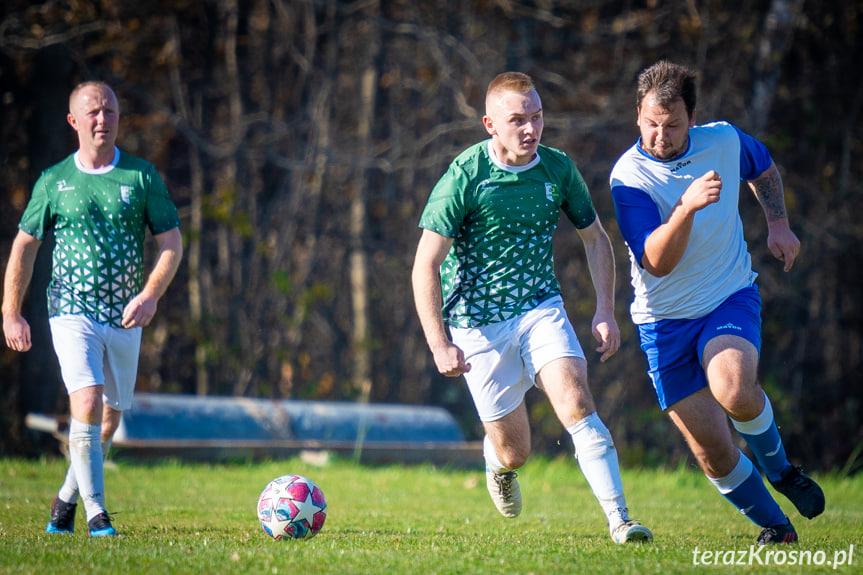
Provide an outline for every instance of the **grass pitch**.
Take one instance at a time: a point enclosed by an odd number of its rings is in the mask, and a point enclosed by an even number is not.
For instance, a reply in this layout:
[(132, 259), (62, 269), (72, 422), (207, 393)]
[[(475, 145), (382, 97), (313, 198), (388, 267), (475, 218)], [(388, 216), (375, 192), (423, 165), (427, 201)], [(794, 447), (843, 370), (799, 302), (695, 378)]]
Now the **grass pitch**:
[[(427, 466), (370, 466), (337, 459), (316, 467), (297, 459), (262, 463), (188, 464), (171, 461), (153, 466), (121, 461), (106, 469), (107, 504), (121, 537), (92, 539), (87, 534), (83, 510), (79, 508), (74, 535), (45, 535), (50, 503), (65, 474), (63, 459), (0, 460), (0, 573), (68, 573), (287, 574), (438, 573), (445, 574), (666, 573), (719, 572), (790, 573), (860, 572), (863, 565), (863, 478), (817, 477), (827, 496), (827, 512), (811, 522), (800, 516), (780, 495), (776, 497), (797, 528), (801, 542), (772, 557), (751, 548), (760, 529), (739, 514), (693, 469), (624, 471), (623, 479), (632, 515), (652, 529), (656, 539), (651, 545), (617, 546), (611, 541), (601, 512), (573, 458), (531, 460), (518, 475), (525, 506), (520, 517), (511, 521), (499, 516), (489, 498), (479, 461), (476, 470), (444, 469)], [(328, 518), (319, 536), (307, 541), (272, 541), (261, 529), (254, 514), (259, 493), (271, 479), (287, 473), (305, 475), (321, 486), (328, 500)]]

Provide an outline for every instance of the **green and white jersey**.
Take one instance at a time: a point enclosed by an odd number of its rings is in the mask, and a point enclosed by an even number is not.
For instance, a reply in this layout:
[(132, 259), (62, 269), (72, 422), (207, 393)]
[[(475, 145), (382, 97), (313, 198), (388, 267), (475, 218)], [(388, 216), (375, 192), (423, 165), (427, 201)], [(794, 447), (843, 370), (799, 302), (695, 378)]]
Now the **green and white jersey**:
[(470, 147), (457, 157), (433, 189), (420, 221), (420, 227), (455, 240), (440, 270), (443, 296), (443, 316), (446, 324), (457, 327), (475, 327), (503, 321), (525, 313), (543, 301), (561, 292), (554, 273), (552, 238), (562, 210), (579, 230), (595, 221), (596, 213), (586, 185), (575, 165), (563, 152), (541, 145), (536, 158), (526, 166), (507, 166), (494, 159), (488, 140)]
[(43, 172), (34, 187), (32, 195), (18, 228), (41, 241), (49, 230), (53, 230), (55, 237), (51, 280), (47, 291), (49, 316), (80, 313), (99, 323), (120, 327), (124, 306), (142, 290), (144, 280), (143, 255), (146, 229), (157, 235), (180, 226), (178, 213), (159, 174), (150, 163), (116, 149), (114, 163), (102, 169), (88, 170), (81, 165), (76, 152)]

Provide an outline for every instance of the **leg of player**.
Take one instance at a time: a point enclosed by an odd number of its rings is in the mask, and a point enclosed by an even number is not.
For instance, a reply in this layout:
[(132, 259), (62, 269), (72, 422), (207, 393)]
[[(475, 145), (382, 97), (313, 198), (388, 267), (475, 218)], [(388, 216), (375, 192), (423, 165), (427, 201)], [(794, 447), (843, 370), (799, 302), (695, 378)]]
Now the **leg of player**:
[[(56, 500), (52, 508), (59, 506), (59, 523), (66, 528), (58, 528), (54, 525), (54, 530), (48, 532), (72, 532), (74, 528), (74, 513), (79, 495), (78, 485), (73, 466), (69, 465), (64, 483), (60, 489)], [(113, 435), (117, 430), (122, 413), (106, 405), (104, 406), (101, 433), (101, 442), (103, 459), (107, 458), (112, 442)], [(51, 524), (48, 529), (51, 530)]]
[(709, 389), (704, 388), (673, 404), (666, 412), (681, 432), (704, 473), (726, 499), (751, 520), (762, 528), (756, 543), (789, 543), (797, 540), (797, 535), (792, 525), (768, 491), (758, 472), (747, 457), (741, 453), (733, 443), (725, 412), (712, 395)]
[(618, 543), (651, 541), (653, 537), (649, 529), (629, 517), (621, 480), (617, 452), (609, 431), (598, 416), (587, 382), (586, 360), (579, 357), (563, 357), (552, 361), (541, 368), (536, 377), (537, 386), (544, 390), (558, 418), (571, 435), (578, 463), (594, 494), (606, 515), (611, 536)]
[(750, 448), (772, 486), (790, 500), (802, 515), (810, 519), (824, 512), (825, 498), (822, 490), (816, 483), (788, 461), (783, 443), (776, 425), (770, 400), (756, 381), (757, 374), (758, 352), (754, 345), (745, 339), (731, 335), (724, 335), (712, 339), (705, 345), (703, 362), (712, 393), (728, 414), (735, 428)]
[[(51, 518), (46, 529), (46, 533), (74, 533), (74, 521), (79, 495), (79, 489), (74, 466), (70, 462), (64, 482), (52, 503), (51, 510)], [(101, 441), (103, 460), (106, 458), (113, 438), (109, 437)], [(70, 428), (70, 456), (72, 452), (71, 448), (73, 444), (73, 436)], [(105, 437), (104, 426), (101, 435)]]
[(530, 452), (530, 431), (527, 412), (524, 400), (516, 409), (498, 420), (483, 422), (486, 433), (483, 450), (486, 464), (487, 488), (492, 499), (500, 513), (507, 518), (517, 517), (521, 513), (522, 501), (516, 471), (526, 462)]
[(102, 399), (103, 386), (97, 385), (82, 388), (70, 394), (70, 407), (72, 418), (70, 426), (70, 458), (80, 495), (85, 507), (90, 536), (117, 535), (116, 530), (112, 527), (109, 516), (105, 508), (103, 454), (102, 450), (101, 425), (104, 411)]

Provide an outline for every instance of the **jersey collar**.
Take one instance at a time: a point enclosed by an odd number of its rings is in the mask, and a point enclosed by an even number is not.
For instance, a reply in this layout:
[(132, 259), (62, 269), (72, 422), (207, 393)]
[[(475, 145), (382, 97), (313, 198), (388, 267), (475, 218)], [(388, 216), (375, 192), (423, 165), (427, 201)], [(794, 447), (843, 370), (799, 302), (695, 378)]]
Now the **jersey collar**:
[(497, 158), (492, 146), (492, 141), (490, 138), (487, 142), (487, 152), (493, 164), (502, 170), (514, 173), (518, 173), (526, 171), (534, 167), (540, 163), (540, 158), (538, 150), (534, 158), (528, 164), (521, 166), (508, 165), (501, 162)]
[(79, 151), (77, 151), (73, 154), (76, 167), (83, 173), (94, 175), (99, 175), (107, 173), (113, 170), (118, 163), (121, 155), (119, 148), (115, 146), (114, 151), (115, 149), (114, 158), (110, 164), (101, 168), (93, 169), (87, 168), (83, 166), (79, 159)]

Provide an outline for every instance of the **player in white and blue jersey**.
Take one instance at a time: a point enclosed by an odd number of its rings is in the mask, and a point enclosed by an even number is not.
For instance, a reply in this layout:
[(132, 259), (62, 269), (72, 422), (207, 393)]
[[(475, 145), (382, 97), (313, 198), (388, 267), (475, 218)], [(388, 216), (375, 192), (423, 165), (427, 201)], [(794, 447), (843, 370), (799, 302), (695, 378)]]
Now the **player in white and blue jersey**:
[(726, 122), (695, 125), (695, 75), (686, 68), (662, 60), (643, 72), (638, 79), (637, 122), (642, 137), (619, 158), (611, 172), (610, 181), (619, 227), (629, 249), (634, 297), (630, 310), (648, 361), (648, 371), (661, 406), (681, 432), (705, 474), (731, 503), (762, 528), (758, 544), (797, 542), (796, 530), (768, 491), (753, 463), (733, 444), (727, 418), (748, 444), (772, 486), (791, 500), (801, 514), (810, 519), (823, 512), (824, 494), (815, 482), (789, 463), (775, 422), (770, 401), (758, 383), (757, 370), (761, 344), (761, 301), (744, 236), (738, 209), (739, 181), (746, 181), (765, 212), (769, 232), (768, 247), (789, 271), (799, 251), (799, 241), (789, 227), (780, 175), (765, 145)]

